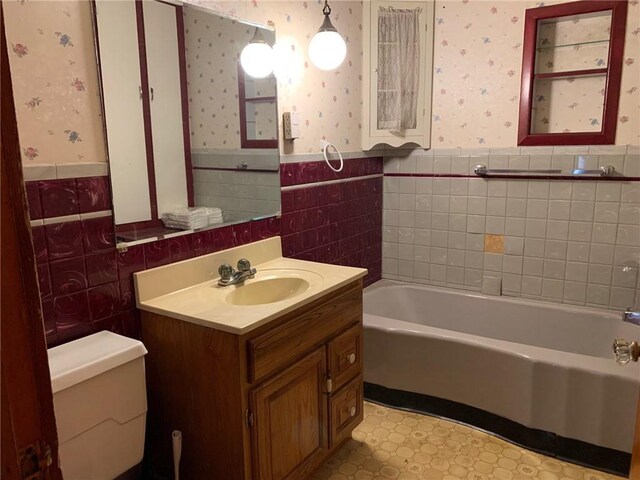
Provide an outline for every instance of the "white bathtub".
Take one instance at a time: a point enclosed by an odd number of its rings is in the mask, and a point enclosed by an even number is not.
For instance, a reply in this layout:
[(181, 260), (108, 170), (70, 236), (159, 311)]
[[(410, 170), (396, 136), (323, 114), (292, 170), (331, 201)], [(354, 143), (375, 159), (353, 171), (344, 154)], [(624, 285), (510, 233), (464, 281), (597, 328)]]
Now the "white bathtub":
[(631, 452), (640, 377), (640, 368), (637, 363), (621, 367), (613, 361), (611, 347), (615, 337), (632, 340), (640, 338), (640, 327), (622, 322), (620, 312), (491, 296), (383, 280), (365, 289), (364, 298), (365, 352), (365, 382), (400, 391), (417, 393), (464, 404), (511, 420), (527, 427), (623, 452)]

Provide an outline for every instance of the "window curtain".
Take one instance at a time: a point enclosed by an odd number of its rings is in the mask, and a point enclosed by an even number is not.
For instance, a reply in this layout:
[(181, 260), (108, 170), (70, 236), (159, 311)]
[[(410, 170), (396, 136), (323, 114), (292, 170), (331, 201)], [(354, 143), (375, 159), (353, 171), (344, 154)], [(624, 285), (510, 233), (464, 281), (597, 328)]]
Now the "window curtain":
[(378, 61), (377, 102), (377, 127), (381, 130), (400, 130), (417, 128), (417, 111), (420, 70), (420, 35), (419, 16), (421, 9), (399, 9), (381, 7), (378, 16)]

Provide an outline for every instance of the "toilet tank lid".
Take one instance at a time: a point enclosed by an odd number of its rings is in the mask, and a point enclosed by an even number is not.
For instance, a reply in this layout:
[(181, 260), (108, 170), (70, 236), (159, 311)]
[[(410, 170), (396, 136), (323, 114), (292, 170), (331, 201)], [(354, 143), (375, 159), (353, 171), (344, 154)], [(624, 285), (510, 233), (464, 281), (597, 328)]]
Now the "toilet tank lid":
[(48, 357), (53, 393), (63, 390), (145, 355), (147, 351), (142, 342), (107, 331), (102, 331), (95, 334), (52, 348), (48, 350)]

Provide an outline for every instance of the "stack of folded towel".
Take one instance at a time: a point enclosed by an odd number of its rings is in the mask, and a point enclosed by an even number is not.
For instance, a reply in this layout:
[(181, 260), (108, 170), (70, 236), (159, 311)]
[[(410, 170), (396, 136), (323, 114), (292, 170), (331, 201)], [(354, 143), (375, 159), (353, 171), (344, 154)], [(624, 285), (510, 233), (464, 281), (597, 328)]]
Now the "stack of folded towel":
[(191, 230), (205, 227), (223, 222), (223, 215), (221, 209), (217, 208), (201, 207), (191, 207), (177, 210), (169, 213), (163, 214), (162, 221), (167, 228), (186, 230)]

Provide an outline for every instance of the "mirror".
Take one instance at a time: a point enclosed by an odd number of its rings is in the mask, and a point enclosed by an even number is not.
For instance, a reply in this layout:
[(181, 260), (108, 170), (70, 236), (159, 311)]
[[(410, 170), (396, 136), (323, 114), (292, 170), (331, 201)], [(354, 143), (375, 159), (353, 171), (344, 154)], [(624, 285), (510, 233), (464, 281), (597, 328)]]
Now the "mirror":
[(239, 61), (241, 51), (258, 33), (269, 45), (275, 43), (275, 32), (270, 28), (222, 16), (206, 9), (190, 5), (179, 5), (153, 0), (97, 0), (94, 5), (95, 19), (95, 39), (101, 80), (104, 121), (110, 170), (116, 231), (119, 243), (135, 242), (276, 215), (280, 210), (278, 130), (276, 78), (272, 75), (259, 79), (246, 75)]

